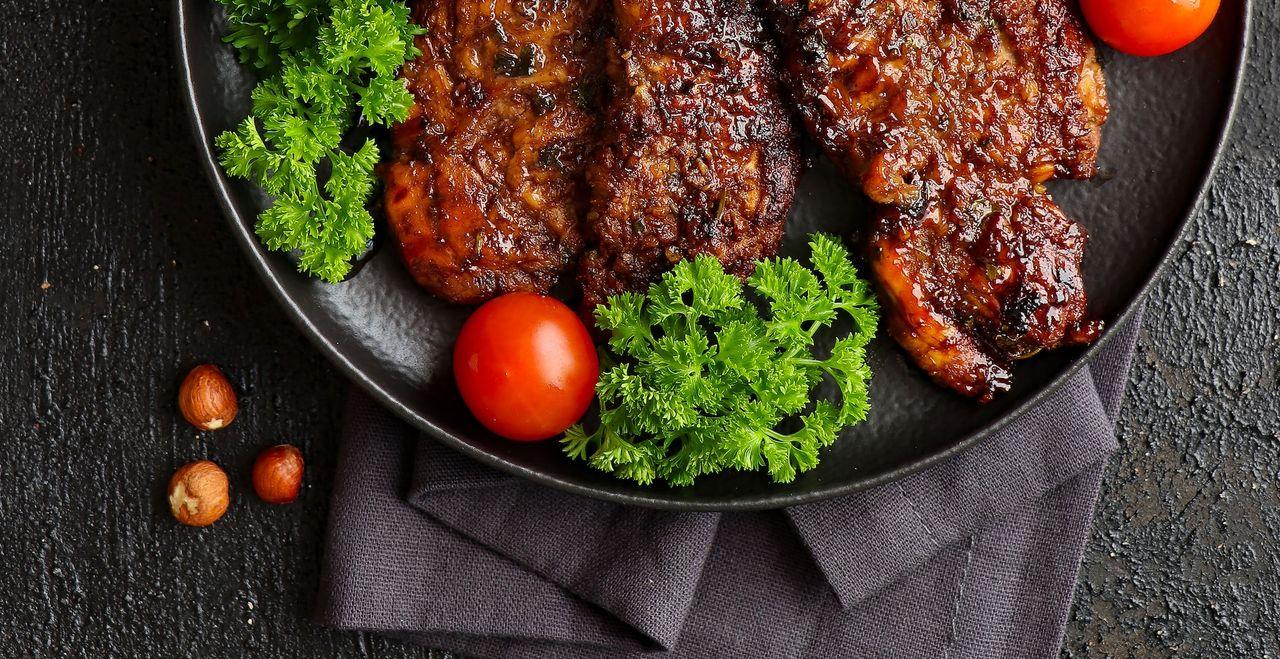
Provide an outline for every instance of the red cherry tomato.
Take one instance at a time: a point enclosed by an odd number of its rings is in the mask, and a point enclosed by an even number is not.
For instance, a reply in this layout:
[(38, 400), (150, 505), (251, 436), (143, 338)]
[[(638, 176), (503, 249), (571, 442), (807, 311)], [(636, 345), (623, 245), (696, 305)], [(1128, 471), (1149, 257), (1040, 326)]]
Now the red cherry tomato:
[(1087, 21), (1098, 37), (1116, 49), (1133, 55), (1152, 56), (1170, 53), (1194, 41), (1209, 27), (1219, 7), (1219, 0), (1082, 0), (1081, 6)]
[(496, 434), (516, 441), (536, 441), (556, 436), (581, 418), (591, 403), (599, 373), (598, 357), (590, 334), (576, 314), (559, 300), (530, 293), (511, 293), (491, 300), (476, 310), (463, 326), (454, 350), (453, 368), (457, 385), (467, 406), (479, 421)]

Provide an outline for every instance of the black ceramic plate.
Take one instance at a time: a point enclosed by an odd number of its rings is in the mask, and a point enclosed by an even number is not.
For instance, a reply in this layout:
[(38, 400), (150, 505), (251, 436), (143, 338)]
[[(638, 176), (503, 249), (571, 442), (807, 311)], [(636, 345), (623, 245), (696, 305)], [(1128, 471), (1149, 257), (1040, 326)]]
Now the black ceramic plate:
[[(469, 416), (451, 381), (450, 348), (468, 309), (437, 302), (414, 285), (392, 249), (381, 250), (349, 281), (333, 287), (297, 274), (287, 256), (265, 252), (252, 233), (253, 220), (265, 201), (253, 187), (228, 179), (216, 164), (210, 140), (246, 115), (251, 80), (222, 41), (223, 28), (215, 0), (174, 0), (179, 58), (202, 162), (227, 212), (234, 236), (273, 293), (319, 349), (387, 407), (429, 435), (489, 465), (557, 488), (604, 499), (654, 507), (713, 510), (771, 508), (813, 501), (891, 481), (968, 448), (1014, 418), (1060, 384), (1110, 338), (1110, 332), (1089, 350), (1062, 350), (1018, 364), (1013, 393), (984, 407), (935, 386), (883, 335), (874, 344), (871, 418), (821, 455), (821, 466), (788, 485), (776, 485), (760, 474), (730, 474), (703, 479), (690, 488), (642, 487), (617, 480), (564, 457), (555, 442), (530, 445), (503, 441), (484, 430)], [(1055, 199), (1092, 234), (1084, 267), (1093, 312), (1115, 327), (1135, 306), (1179, 244), (1184, 225), (1206, 187), (1229, 123), (1248, 40), (1248, 3), (1227, 1), (1211, 30), (1195, 44), (1171, 56), (1146, 60), (1102, 51), (1113, 113), (1105, 128), (1100, 163), (1104, 174), (1094, 181), (1055, 183)], [(824, 162), (819, 162), (804, 178), (789, 223), (788, 250), (803, 245), (805, 234), (819, 229), (848, 235), (866, 212), (863, 200)]]

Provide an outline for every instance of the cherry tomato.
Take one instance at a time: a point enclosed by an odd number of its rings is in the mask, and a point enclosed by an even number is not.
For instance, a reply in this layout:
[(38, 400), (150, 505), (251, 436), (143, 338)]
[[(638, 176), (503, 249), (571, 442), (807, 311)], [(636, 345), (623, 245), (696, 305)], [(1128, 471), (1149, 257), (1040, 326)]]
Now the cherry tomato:
[(517, 441), (536, 441), (556, 436), (581, 418), (591, 403), (599, 373), (598, 357), (590, 333), (576, 314), (559, 300), (531, 293), (510, 293), (491, 300), (476, 310), (463, 326), (454, 350), (453, 367), (457, 385), (467, 406), (479, 421), (498, 435)]
[(1099, 38), (1118, 50), (1134, 55), (1151, 56), (1167, 54), (1192, 42), (1208, 28), (1219, 8), (1219, 0), (1082, 0), (1081, 7), (1090, 26)]

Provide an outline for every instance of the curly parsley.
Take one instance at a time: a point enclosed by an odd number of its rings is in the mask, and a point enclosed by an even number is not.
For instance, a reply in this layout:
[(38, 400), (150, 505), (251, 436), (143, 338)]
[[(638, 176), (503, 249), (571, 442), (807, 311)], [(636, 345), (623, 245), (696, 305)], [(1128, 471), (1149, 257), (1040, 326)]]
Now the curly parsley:
[(421, 30), (410, 21), (408, 7), (399, 0), (219, 0), (227, 9), (230, 31), (225, 40), (237, 48), (242, 61), (256, 68), (262, 78), (252, 93), (253, 111), (238, 128), (216, 137), (221, 163), (229, 174), (258, 183), (275, 201), (259, 216), (255, 231), (269, 249), (299, 252), (299, 269), (333, 283), (342, 280), (351, 269), (351, 260), (365, 250), (374, 233), (373, 219), (365, 206), (375, 185), (374, 168), (380, 160), (377, 143), (367, 138), (359, 148), (347, 149), (341, 143), (359, 115), (367, 124), (388, 125), (405, 120), (414, 99), (396, 72), (405, 61), (419, 55), (412, 41)]
[[(594, 433), (574, 425), (561, 441), (568, 456), (587, 460), (596, 468), (646, 485), (659, 478), (673, 485), (690, 485), (697, 477), (726, 469), (755, 470), (764, 466), (776, 482), (787, 482), (818, 464), (818, 449), (833, 443), (842, 429), (865, 420), (869, 407), (867, 387), (871, 375), (864, 352), (876, 329), (879, 311), (869, 284), (860, 278), (844, 246), (830, 236), (816, 234), (810, 238), (812, 270), (789, 258), (763, 260), (747, 284), (763, 303), (758, 306), (747, 298), (742, 281), (725, 273), (718, 261), (708, 255), (679, 263), (644, 295), (628, 293), (613, 297), (596, 309), (597, 325), (611, 333), (609, 347), (616, 364), (603, 372), (597, 388), (601, 421)], [(842, 312), (853, 321), (852, 333), (836, 340), (829, 356), (814, 355), (815, 334), (834, 323)], [(839, 403), (824, 399), (813, 401), (814, 388), (826, 377), (833, 379), (839, 391)]]

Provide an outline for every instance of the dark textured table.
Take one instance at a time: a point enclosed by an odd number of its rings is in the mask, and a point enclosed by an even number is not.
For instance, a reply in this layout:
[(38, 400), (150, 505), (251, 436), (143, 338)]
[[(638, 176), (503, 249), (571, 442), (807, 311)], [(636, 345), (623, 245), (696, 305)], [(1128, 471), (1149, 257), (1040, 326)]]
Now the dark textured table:
[[(428, 652), (370, 637), (328, 631), (309, 622), (345, 382), (285, 319), (232, 244), (213, 196), (196, 166), (174, 63), (167, 2), (0, 0), (4, 104), (0, 109), (0, 151), (7, 165), (0, 196), (7, 255), (0, 264), (4, 292), (0, 324), (0, 504), (0, 656), (429, 656)], [(1070, 657), (1261, 657), (1280, 655), (1280, 269), (1280, 5), (1257, 2), (1252, 63), (1232, 142), (1212, 190), (1168, 277), (1153, 293), (1121, 427), (1121, 453), (1111, 464), (1063, 653)], [(200, 456), (218, 460), (232, 476), (233, 502), (227, 518), (204, 531), (180, 527), (169, 518), (163, 486), (175, 466)], [(223, 365), (242, 394), (241, 416), (227, 431), (199, 434), (175, 414), (176, 387), (186, 369), (205, 360)], [(256, 501), (245, 474), (259, 448), (285, 441), (299, 444), (309, 460), (304, 495), (294, 506), (272, 507)]]

